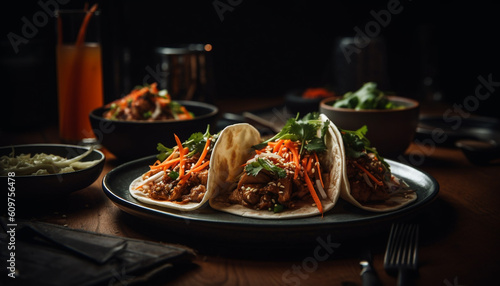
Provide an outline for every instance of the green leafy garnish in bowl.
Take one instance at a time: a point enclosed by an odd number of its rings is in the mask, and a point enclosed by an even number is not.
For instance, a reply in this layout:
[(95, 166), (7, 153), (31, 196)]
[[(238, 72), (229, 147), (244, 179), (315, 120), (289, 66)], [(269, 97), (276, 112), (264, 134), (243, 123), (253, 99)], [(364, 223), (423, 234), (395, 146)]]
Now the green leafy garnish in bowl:
[(339, 99), (334, 102), (333, 107), (342, 108), (348, 108), (357, 110), (372, 109), (397, 109), (402, 107), (390, 101), (387, 97), (385, 93), (377, 88), (377, 84), (373, 82), (368, 82), (363, 85), (360, 89), (354, 92), (348, 92)]

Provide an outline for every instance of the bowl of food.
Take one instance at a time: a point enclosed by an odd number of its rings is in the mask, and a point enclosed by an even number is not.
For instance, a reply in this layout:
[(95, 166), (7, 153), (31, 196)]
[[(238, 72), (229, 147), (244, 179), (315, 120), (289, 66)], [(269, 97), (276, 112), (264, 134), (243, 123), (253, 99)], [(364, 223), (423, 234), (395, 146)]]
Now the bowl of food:
[(331, 89), (323, 87), (309, 87), (309, 88), (297, 90), (290, 91), (285, 97), (285, 104), (288, 110), (293, 114), (299, 113), (302, 115), (313, 112), (317, 112), (319, 109), (319, 104), (323, 99), (335, 96), (335, 93)]
[(59, 144), (27, 144), (25, 145), (6, 146), (0, 148), (0, 177), (8, 186), (8, 192), (13, 193), (12, 197), (34, 199), (52, 198), (73, 192), (87, 187), (97, 180), (103, 169), (105, 160), (105, 156), (101, 151), (82, 146)]
[(390, 95), (378, 89), (376, 83), (368, 82), (355, 92), (349, 92), (340, 97), (333, 97), (322, 100), (319, 108), (321, 113), (325, 114), (333, 123), (341, 129), (352, 130), (356, 130), (366, 125), (368, 129), (367, 137), (369, 138), (373, 146), (377, 146), (377, 150), (384, 156), (394, 158), (404, 153), (412, 141), (416, 131), (419, 115), (419, 105), (418, 101), (412, 99), (394, 95)]
[(202, 132), (208, 128), (213, 128), (218, 114), (218, 108), (210, 104), (192, 101), (173, 101), (166, 91), (157, 89), (155, 84), (146, 86), (136, 87), (126, 96), (94, 110), (90, 113), (89, 118), (97, 141), (120, 160), (127, 160), (139, 158), (157, 153), (156, 147), (159, 142), (167, 146), (175, 145), (174, 133), (182, 140), (189, 137), (194, 132)]

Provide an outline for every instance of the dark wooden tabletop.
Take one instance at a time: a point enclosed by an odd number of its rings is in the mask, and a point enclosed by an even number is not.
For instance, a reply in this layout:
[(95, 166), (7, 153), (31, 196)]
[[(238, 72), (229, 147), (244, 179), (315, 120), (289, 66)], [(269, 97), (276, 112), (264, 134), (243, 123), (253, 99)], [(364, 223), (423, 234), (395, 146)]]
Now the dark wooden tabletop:
[[(324, 259), (315, 259), (315, 250), (320, 244), (295, 245), (289, 242), (284, 248), (258, 247), (247, 247), (238, 243), (207, 241), (191, 236), (187, 237), (154, 223), (144, 223), (143, 219), (125, 213), (106, 197), (101, 186), (104, 175), (122, 163), (105, 150), (106, 162), (101, 177), (90, 186), (53, 201), (33, 207), (22, 214), (25, 219), (52, 223), (78, 229), (165, 243), (180, 244), (194, 249), (197, 253), (192, 265), (160, 278), (167, 285), (361, 285), (359, 260), (361, 249), (370, 249), (373, 257), (373, 264), (384, 285), (396, 285), (396, 278), (387, 274), (383, 267), (383, 260), (389, 229), (382, 229), (375, 234), (370, 233), (344, 241), (331, 238), (330, 251), (324, 250), (329, 255)], [(500, 165), (477, 166), (471, 163), (458, 148), (413, 143), (404, 156), (407, 162), (426, 172), (437, 180), (440, 187), (437, 199), (414, 217), (408, 219), (420, 225), (419, 270), (417, 285), (493, 285), (498, 283), (497, 272), (500, 267), (500, 185)], [(47, 143), (59, 143), (55, 126), (30, 131), (3, 134), (2, 144)]]

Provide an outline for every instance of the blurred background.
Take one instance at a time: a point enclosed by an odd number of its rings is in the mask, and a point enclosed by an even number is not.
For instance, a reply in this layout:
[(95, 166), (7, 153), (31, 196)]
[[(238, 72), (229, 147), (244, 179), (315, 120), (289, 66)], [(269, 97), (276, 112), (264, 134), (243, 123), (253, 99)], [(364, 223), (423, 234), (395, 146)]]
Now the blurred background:
[[(157, 62), (156, 48), (187, 43), (211, 44), (211, 49), (208, 55), (213, 85), (202, 97), (203, 101), (215, 103), (244, 97), (259, 100), (282, 97), (291, 90), (315, 86), (330, 86), (339, 93), (343, 92), (336, 79), (341, 78), (343, 72), (336, 63), (335, 53), (340, 37), (355, 37), (358, 31), (374, 34), (384, 42), (380, 50), (383, 68), (377, 62), (371, 68), (375, 76), (384, 76), (379, 88), (393, 91), (400, 95), (432, 103), (463, 104), (464, 98), (475, 94), (479, 76), (493, 81), (491, 96), (482, 102), (473, 114), (500, 117), (497, 111), (500, 80), (497, 33), (498, 21), (493, 6), (485, 1), (464, 2), (422, 1), (276, 1), (221, 0), (191, 1), (111, 0), (107, 1), (88, 1), (91, 5), (97, 2), (102, 13), (102, 35), (105, 102), (109, 102), (128, 93), (133, 87), (147, 81), (152, 82)], [(1, 130), (19, 130), (57, 124), (57, 95), (55, 53), (55, 19), (49, 13), (57, 6), (62, 9), (83, 8), (85, 1), (42, 0), (38, 1), (7, 1), (2, 4), (0, 57), (2, 92)], [(376, 15), (387, 15), (379, 11), (396, 10), (384, 24)]]

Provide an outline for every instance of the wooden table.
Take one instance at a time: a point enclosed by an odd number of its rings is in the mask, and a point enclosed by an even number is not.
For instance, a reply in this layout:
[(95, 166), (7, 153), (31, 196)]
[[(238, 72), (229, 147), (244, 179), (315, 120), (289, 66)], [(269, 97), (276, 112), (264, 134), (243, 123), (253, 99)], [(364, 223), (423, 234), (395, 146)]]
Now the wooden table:
[[(340, 242), (332, 247), (325, 261), (313, 260), (316, 245), (298, 245), (284, 249), (248, 249), (237, 244), (208, 244), (194, 237), (183, 237), (161, 227), (155, 228), (139, 219), (121, 211), (103, 193), (101, 185), (103, 176), (121, 163), (112, 155), (104, 150), (107, 157), (105, 166), (100, 178), (90, 186), (59, 199), (39, 206), (23, 215), (26, 219), (53, 223), (77, 229), (160, 242), (180, 244), (193, 248), (197, 253), (192, 266), (181, 270), (176, 274), (161, 278), (167, 285), (360, 285), (359, 249), (370, 245), (373, 256), (374, 266), (384, 285), (396, 285), (396, 279), (383, 270), (383, 257), (389, 229), (382, 229), (380, 234)], [(498, 245), (500, 238), (500, 165), (477, 166), (470, 163), (458, 149), (413, 143), (408, 150), (405, 157), (409, 162), (417, 163), (416, 167), (427, 172), (440, 183), (440, 191), (438, 197), (429, 207), (412, 220), (420, 224), (421, 228), (419, 255), (419, 277), (416, 285), (492, 285), (498, 281), (497, 272), (500, 266), (500, 253)], [(57, 130), (51, 127), (23, 133), (7, 134), (9, 143), (58, 143)], [(2, 145), (8, 140), (4, 137)]]

